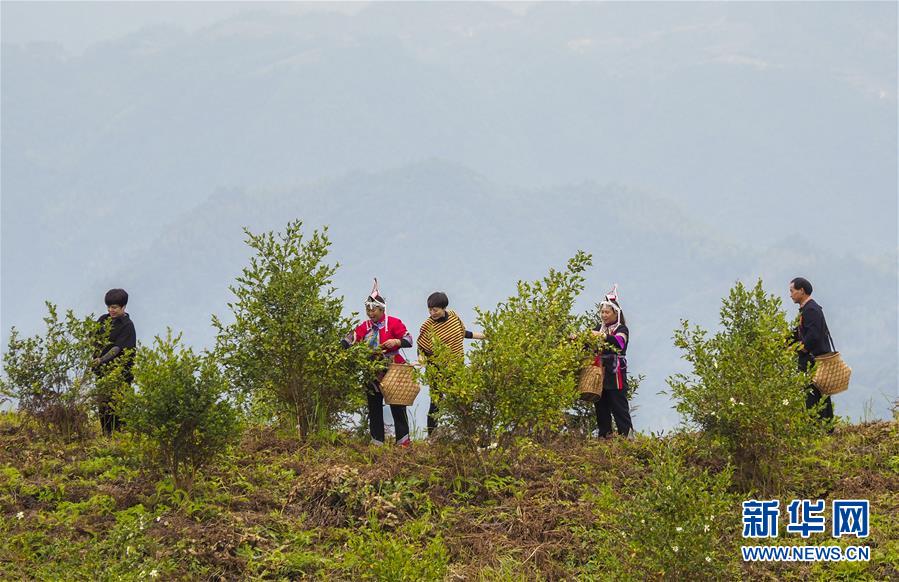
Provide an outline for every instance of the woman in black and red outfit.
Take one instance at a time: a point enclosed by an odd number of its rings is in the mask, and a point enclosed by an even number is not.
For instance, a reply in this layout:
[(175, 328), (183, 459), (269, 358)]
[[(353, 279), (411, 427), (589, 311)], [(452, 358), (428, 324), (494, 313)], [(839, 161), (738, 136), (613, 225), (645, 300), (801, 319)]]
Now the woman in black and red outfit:
[(612, 434), (612, 417), (614, 417), (618, 434), (630, 437), (633, 429), (627, 396), (628, 389), (626, 352), (629, 340), (629, 331), (626, 325), (624, 315), (618, 303), (617, 286), (610, 292), (600, 304), (600, 322), (593, 331), (594, 335), (602, 337), (601, 350), (595, 361), (595, 365), (602, 365), (604, 369), (603, 390), (602, 397), (595, 402), (595, 406), (599, 437), (606, 437)]

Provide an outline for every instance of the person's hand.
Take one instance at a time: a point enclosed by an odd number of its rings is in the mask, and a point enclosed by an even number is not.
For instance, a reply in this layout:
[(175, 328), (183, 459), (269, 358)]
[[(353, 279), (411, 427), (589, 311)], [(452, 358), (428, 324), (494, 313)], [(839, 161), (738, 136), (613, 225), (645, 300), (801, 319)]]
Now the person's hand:
[(92, 367), (96, 367), (100, 365), (101, 361), (100, 358), (93, 358), (91, 362)]
[(397, 339), (390, 339), (381, 344), (382, 348), (388, 351), (398, 348), (402, 344), (401, 340)]

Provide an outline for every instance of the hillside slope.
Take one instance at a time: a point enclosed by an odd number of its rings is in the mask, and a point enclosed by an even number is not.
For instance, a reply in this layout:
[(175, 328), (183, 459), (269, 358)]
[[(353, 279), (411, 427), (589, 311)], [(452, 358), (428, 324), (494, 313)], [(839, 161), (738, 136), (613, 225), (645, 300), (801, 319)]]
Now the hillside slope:
[[(238, 448), (195, 480), (191, 494), (173, 488), (171, 482), (150, 471), (139, 459), (139, 447), (126, 436), (80, 444), (46, 443), (19, 425), (15, 416), (3, 414), (0, 449), (0, 579), (77, 580), (164, 580), (362, 579), (453, 580), (670, 579), (832, 579), (885, 580), (899, 577), (899, 426), (895, 421), (843, 426), (807, 455), (803, 470), (781, 486), (776, 496), (784, 507), (792, 498), (871, 500), (871, 537), (835, 540), (823, 533), (807, 539), (782, 532), (776, 544), (866, 545), (872, 549), (870, 562), (747, 564), (740, 562), (741, 502), (753, 496), (745, 491), (714, 492), (711, 484), (724, 467), (697, 447), (695, 435), (601, 441), (570, 435), (543, 446), (524, 442), (510, 450), (476, 452), (453, 445), (417, 443), (410, 449), (373, 448), (349, 434), (306, 444), (265, 431), (251, 430)], [(647, 534), (667, 518), (642, 506), (643, 500), (664, 498), (673, 489), (677, 503), (708, 497), (702, 511), (724, 510), (707, 518), (708, 529)], [(646, 539), (673, 540), (673, 552), (651, 563)], [(680, 469), (669, 481), (657, 481), (667, 452), (678, 450)], [(710, 548), (696, 563), (689, 561), (691, 548)]]

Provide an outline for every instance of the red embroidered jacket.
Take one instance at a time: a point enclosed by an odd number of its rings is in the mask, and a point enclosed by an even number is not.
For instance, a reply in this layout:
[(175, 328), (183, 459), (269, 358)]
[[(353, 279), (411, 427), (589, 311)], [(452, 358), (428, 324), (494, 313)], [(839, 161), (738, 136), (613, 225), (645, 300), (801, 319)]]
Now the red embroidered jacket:
[[(394, 363), (404, 363), (405, 360), (398, 350), (403, 347), (411, 347), (413, 342), (412, 337), (403, 322), (399, 319), (388, 315), (377, 322), (380, 326), (378, 340), (378, 346), (390, 339), (397, 339), (401, 341), (401, 345), (393, 350), (389, 350), (384, 352), (385, 357), (392, 358)], [(368, 343), (374, 326), (370, 320), (366, 320), (358, 325), (345, 339), (348, 344), (352, 344), (362, 342)]]

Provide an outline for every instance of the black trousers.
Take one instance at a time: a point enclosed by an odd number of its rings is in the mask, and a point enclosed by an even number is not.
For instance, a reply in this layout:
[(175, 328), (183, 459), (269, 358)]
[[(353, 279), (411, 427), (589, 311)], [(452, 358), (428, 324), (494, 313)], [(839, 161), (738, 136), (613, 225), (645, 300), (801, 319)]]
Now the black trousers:
[(440, 411), (432, 394), (432, 398), (427, 415), (427, 425), (428, 435), (430, 435), (433, 430), (437, 428), (438, 424), (437, 419), (437, 413)]
[(620, 390), (614, 389), (604, 389), (601, 398), (595, 402), (598, 433), (601, 438), (612, 434), (612, 417), (614, 416), (618, 434), (625, 436), (629, 435), (632, 429), (632, 424), (627, 397), (627, 388)]
[[(107, 436), (111, 435), (115, 430), (122, 430), (124, 423), (122, 419), (115, 413), (113, 389), (111, 389), (107, 386), (96, 397), (97, 410), (103, 434)], [(134, 378), (129, 368), (125, 368), (121, 390), (129, 390)], [(104, 371), (102, 366), (92, 369), (98, 380), (104, 377)]]
[(824, 399), (824, 404), (819, 410), (819, 415), (822, 420), (827, 421), (832, 421), (834, 417), (832, 401), (830, 396), (825, 396), (813, 385), (809, 385), (806, 389), (807, 393), (806, 398), (806, 408), (812, 408), (818, 405), (821, 400)]
[[(385, 440), (385, 432), (383, 410), (383, 397), (377, 384), (371, 384), (366, 391), (368, 408), (370, 433), (373, 439), (382, 442)], [(394, 421), (395, 439), (398, 442), (405, 437), (409, 435), (409, 427), (406, 412), (406, 407), (398, 405), (391, 405), (390, 409)]]
[(98, 413), (103, 434), (107, 436), (111, 435), (116, 430), (121, 430), (123, 424), (120, 418), (115, 412), (111, 398), (103, 398), (98, 403)]
[[(440, 399), (439, 393), (435, 391), (433, 386), (430, 386), (429, 394), (430, 396), (430, 403), (427, 415), (427, 427), (428, 435), (430, 436), (433, 430), (437, 428), (438, 424), (438, 419), (437, 414), (439, 411), (438, 403)], [(434, 370), (440, 371), (436, 364), (430, 363), (428, 368), (430, 371), (432, 366)]]

